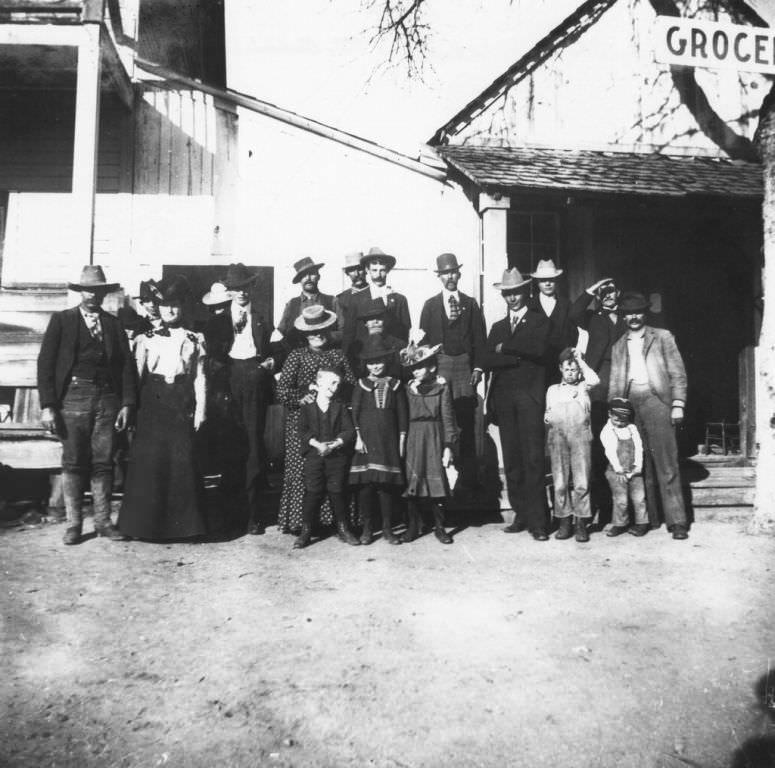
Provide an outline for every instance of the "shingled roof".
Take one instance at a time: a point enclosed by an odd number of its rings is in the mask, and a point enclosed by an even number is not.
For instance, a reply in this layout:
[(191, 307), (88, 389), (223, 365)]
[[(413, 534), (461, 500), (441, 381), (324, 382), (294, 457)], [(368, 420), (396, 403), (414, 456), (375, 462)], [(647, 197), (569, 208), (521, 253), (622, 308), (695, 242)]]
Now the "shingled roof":
[(763, 195), (762, 170), (760, 164), (722, 159), (673, 155), (525, 147), (446, 146), (434, 148), (452, 167), (484, 190), (500, 190), (517, 187), (522, 190), (630, 194), (661, 196), (705, 195), (757, 199)]

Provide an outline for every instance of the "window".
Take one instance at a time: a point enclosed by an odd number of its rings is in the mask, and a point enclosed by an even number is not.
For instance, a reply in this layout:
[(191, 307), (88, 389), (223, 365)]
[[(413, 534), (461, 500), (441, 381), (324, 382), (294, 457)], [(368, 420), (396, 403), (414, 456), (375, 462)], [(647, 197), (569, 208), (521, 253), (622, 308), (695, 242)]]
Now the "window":
[(553, 260), (556, 266), (560, 266), (559, 231), (559, 216), (554, 212), (536, 212), (510, 211), (507, 220), (507, 250), (509, 267), (517, 267), (522, 274), (533, 272), (539, 260)]

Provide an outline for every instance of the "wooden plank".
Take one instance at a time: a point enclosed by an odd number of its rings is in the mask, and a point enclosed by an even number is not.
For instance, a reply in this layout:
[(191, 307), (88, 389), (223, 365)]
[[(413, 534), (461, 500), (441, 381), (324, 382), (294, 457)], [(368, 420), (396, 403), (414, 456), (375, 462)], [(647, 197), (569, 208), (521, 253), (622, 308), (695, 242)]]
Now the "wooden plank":
[(156, 107), (156, 91), (147, 91), (138, 105), (135, 132), (135, 192), (139, 194), (157, 194), (159, 190), (159, 157), (160, 135), (160, 116)]
[(183, 95), (178, 91), (171, 91), (170, 96), (171, 140), (170, 147), (171, 151), (170, 158), (171, 173), (170, 178), (170, 194), (177, 195), (190, 195), (189, 187), (190, 177), (190, 149), (188, 145), (188, 138), (183, 129), (184, 110), (183, 105)]
[(693, 506), (733, 506), (753, 504), (755, 487), (742, 488), (738, 487), (736, 488), (693, 488), (691, 494)]
[(169, 194), (171, 189), (171, 173), (172, 129), (169, 117), (170, 103), (170, 94), (166, 91), (157, 91), (156, 96), (159, 123), (158, 168), (158, 193)]

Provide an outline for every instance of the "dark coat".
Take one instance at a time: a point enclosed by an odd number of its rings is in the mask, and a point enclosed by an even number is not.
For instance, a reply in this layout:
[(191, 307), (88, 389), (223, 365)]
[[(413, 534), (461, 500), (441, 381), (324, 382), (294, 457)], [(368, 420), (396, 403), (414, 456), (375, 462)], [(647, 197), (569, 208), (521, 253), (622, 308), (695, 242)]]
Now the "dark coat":
[[(555, 306), (548, 318), (550, 325), (547, 343), (548, 348), (546, 358), (547, 369), (552, 368), (557, 369), (559, 353), (567, 347), (574, 347), (578, 339), (578, 329), (570, 314), (571, 305), (568, 299), (564, 297), (557, 297)], [(546, 317), (544, 310), (540, 302), (539, 295), (535, 295), (528, 301), (528, 307)]]
[[(41, 407), (60, 408), (70, 381), (70, 375), (74, 365), (78, 341), (79, 322), (82, 322), (79, 306), (53, 314), (44, 335), (38, 357), (37, 374)], [(117, 392), (122, 406), (135, 405), (137, 396), (137, 378), (134, 360), (130, 352), (126, 334), (117, 318), (103, 310), (99, 310), (111, 383)]]
[(315, 449), (309, 445), (309, 440), (313, 438), (320, 441), (322, 432), (321, 426), (323, 418), (331, 418), (332, 433), (331, 440), (342, 438), (344, 445), (339, 451), (349, 451), (355, 440), (355, 430), (349, 411), (341, 401), (332, 400), (329, 405), (329, 411), (324, 415), (315, 402), (305, 404), (301, 406), (299, 420), (299, 431), (301, 442), (301, 451), (303, 456), (311, 452), (317, 455)]
[[(224, 313), (211, 317), (208, 321), (205, 328), (205, 339), (208, 356), (222, 364), (228, 362), (228, 355), (234, 340), (234, 332), (231, 315), (231, 311), (229, 307)], [(270, 343), (271, 325), (265, 322), (255, 306), (251, 303), (250, 320), (250, 325), (259, 363), (264, 361), (267, 357), (276, 356), (278, 351)], [(280, 362), (276, 360), (276, 368)]]
[(626, 329), (626, 324), (621, 316), (617, 316), (617, 323), (612, 323), (607, 313), (590, 309), (589, 306), (595, 297), (584, 291), (571, 305), (569, 317), (578, 327), (586, 330), (589, 335), (589, 339), (585, 355), (586, 362), (592, 369), (599, 373), (605, 359), (610, 357), (610, 351), (613, 345), (622, 335)]
[[(462, 334), (465, 350), (471, 358), (472, 368), (482, 367), (482, 356), (484, 352), (486, 341), (486, 329), (483, 314), (477, 302), (471, 297), (460, 292), (460, 315), (454, 322), (461, 325)], [(432, 345), (443, 343), (444, 337), (444, 327), (450, 323), (445, 310), (443, 291), (426, 301), (421, 312), (420, 327), (425, 335), (422, 343)]]

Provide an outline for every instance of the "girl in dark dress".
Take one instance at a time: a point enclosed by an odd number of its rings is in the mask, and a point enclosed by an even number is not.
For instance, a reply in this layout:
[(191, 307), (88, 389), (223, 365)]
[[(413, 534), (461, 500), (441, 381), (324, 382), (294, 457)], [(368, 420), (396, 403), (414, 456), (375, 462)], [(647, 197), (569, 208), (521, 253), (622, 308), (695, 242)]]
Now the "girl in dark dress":
[(435, 534), (440, 543), (451, 544), (453, 538), (444, 530), (444, 514), (440, 505), (450, 492), (445, 470), (453, 461), (453, 447), (457, 441), (457, 431), (450, 392), (445, 380), (437, 375), (436, 355), (441, 346), (417, 346), (411, 344), (400, 353), (402, 365), (411, 373), (412, 379), (406, 386), (409, 420), (406, 450), (406, 464), (407, 486), (405, 493), (408, 503), (408, 526), (402, 537), (403, 542), (412, 542), (419, 534), (422, 510), (429, 506), (433, 514)]
[(140, 382), (140, 401), (136, 436), (132, 446), (123, 502), (118, 522), (121, 532), (130, 537), (151, 540), (173, 540), (197, 537), (207, 533), (200, 477), (195, 458), (194, 435), (205, 419), (205, 351), (203, 335), (185, 329), (182, 324), (184, 303), (188, 296), (188, 286), (184, 277), (178, 276), (160, 286), (160, 311), (164, 327), (137, 337), (135, 354)]
[(401, 462), (404, 452), (407, 428), (407, 413), (406, 396), (399, 379), (385, 375), (388, 364), (395, 356), (394, 350), (383, 338), (377, 336), (368, 338), (359, 358), (369, 374), (359, 380), (354, 388), (352, 403), (352, 416), (356, 431), (355, 455), (350, 470), (349, 481), (358, 495), (358, 506), (363, 524), (361, 544), (371, 544), (372, 524), (375, 502), (378, 497), (382, 518), (383, 539), (391, 544), (399, 544), (400, 540), (392, 533), (392, 512), (398, 490), (404, 487), (404, 477)]

